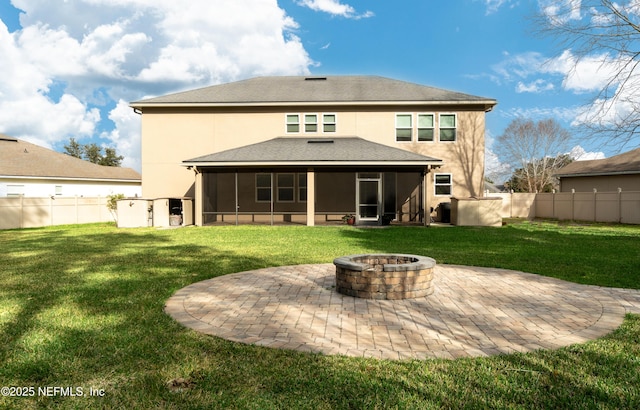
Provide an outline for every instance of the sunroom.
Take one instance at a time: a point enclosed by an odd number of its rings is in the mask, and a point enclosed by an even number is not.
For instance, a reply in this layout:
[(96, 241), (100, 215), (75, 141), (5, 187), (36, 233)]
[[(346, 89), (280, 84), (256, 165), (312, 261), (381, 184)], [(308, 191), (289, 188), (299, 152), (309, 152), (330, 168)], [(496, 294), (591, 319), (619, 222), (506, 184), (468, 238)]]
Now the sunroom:
[(307, 225), (340, 223), (352, 215), (357, 225), (382, 225), (392, 223), (429, 224), (430, 208), (426, 202), (427, 176), (433, 169), (443, 166), (441, 160), (373, 142), (357, 137), (317, 138), (290, 138), (282, 137), (263, 142), (183, 161), (183, 165), (194, 171), (196, 177), (195, 220), (197, 225), (258, 223), (269, 224), (293, 223)]

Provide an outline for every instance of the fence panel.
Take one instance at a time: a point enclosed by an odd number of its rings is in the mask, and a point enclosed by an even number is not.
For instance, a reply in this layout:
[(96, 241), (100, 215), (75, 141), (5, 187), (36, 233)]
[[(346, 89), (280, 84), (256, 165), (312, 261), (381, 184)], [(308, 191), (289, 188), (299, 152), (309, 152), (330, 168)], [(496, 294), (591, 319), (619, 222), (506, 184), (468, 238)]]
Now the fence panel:
[(67, 224), (106, 222), (114, 221), (113, 217), (107, 208), (107, 197), (47, 197), (43, 198), (25, 197), (7, 197), (0, 199), (0, 229), (31, 228)]
[(622, 192), (568, 192), (531, 194), (523, 193), (512, 193), (490, 194), (489, 195), (503, 198), (502, 209), (502, 217), (548, 218), (562, 220), (578, 220), (582, 221), (636, 224), (640, 224), (640, 192)]

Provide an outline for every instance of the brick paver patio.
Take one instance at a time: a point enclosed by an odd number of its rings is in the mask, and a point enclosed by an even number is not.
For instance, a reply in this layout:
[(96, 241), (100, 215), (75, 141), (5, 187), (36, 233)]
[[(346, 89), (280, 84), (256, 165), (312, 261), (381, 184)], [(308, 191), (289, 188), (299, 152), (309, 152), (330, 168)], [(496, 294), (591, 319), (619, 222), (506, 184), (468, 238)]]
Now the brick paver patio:
[(271, 347), (329, 354), (392, 359), (440, 357), (449, 359), (557, 348), (598, 338), (616, 329), (621, 323), (626, 312), (640, 313), (640, 291), (585, 286), (527, 273), (499, 269), (446, 265), (436, 265), (433, 279), (434, 291), (431, 296), (396, 301), (363, 299), (338, 294), (335, 290), (335, 267), (330, 264), (267, 268), (222, 276), (196, 283), (179, 290), (167, 302), (165, 311), (183, 325), (200, 332), (239, 342)]

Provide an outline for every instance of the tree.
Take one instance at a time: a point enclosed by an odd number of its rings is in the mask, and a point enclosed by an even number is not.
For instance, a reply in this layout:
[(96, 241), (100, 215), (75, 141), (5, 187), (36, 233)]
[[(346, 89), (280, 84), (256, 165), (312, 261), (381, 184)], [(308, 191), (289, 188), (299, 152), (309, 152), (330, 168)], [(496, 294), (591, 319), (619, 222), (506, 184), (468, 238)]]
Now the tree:
[(69, 144), (68, 145), (64, 145), (65, 153), (74, 157), (82, 159), (83, 157), (84, 150), (83, 145), (78, 143), (74, 138), (70, 138)]
[(516, 170), (510, 181), (517, 181), (517, 190), (521, 192), (544, 192), (546, 188), (554, 183), (553, 175), (557, 169), (567, 164), (567, 158), (568, 146), (572, 135), (553, 119), (542, 120), (537, 122), (520, 118), (512, 121), (501, 135), (496, 139), (497, 145), (497, 153)]
[(596, 86), (597, 92), (578, 119), (589, 135), (613, 139), (623, 146), (640, 135), (640, 69), (640, 7), (635, 0), (614, 2), (610, 0), (574, 0), (556, 1), (546, 0), (535, 22), (542, 33), (556, 39), (564, 60), (572, 64), (574, 72), (578, 77), (580, 64), (590, 67), (590, 80), (601, 76), (601, 80)]
[(118, 156), (114, 148), (105, 147), (103, 155), (103, 148), (94, 143), (88, 144), (79, 144), (74, 138), (70, 138), (69, 144), (64, 146), (65, 153), (74, 157), (82, 159), (99, 165), (119, 167), (124, 157), (122, 156)]
[[(535, 175), (540, 174), (535, 171), (544, 167), (541, 159), (535, 159), (524, 168), (520, 168), (515, 171), (509, 180), (504, 183), (506, 188), (515, 192), (551, 192), (557, 188), (558, 183), (557, 178), (553, 177), (553, 173), (547, 173), (546, 176), (551, 177), (543, 181), (535, 181)], [(556, 169), (560, 168), (567, 165), (573, 161), (568, 154), (562, 154), (556, 160)], [(536, 191), (531, 191), (532, 187), (535, 187)]]

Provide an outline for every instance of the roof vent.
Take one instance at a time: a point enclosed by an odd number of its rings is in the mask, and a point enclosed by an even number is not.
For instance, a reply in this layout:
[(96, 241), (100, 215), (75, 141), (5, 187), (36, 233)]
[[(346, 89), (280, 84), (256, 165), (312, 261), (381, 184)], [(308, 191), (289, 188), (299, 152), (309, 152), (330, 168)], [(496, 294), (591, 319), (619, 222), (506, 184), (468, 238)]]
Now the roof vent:
[(316, 140), (308, 140), (307, 143), (312, 144), (317, 144), (330, 143), (334, 143), (334, 140), (330, 139), (318, 139)]
[(305, 81), (326, 81), (327, 79), (327, 77), (305, 77)]

